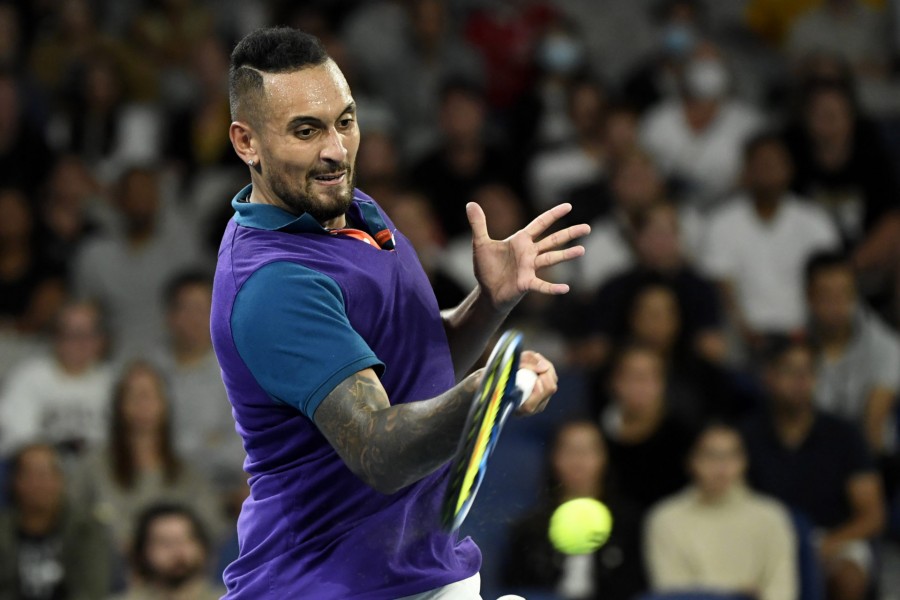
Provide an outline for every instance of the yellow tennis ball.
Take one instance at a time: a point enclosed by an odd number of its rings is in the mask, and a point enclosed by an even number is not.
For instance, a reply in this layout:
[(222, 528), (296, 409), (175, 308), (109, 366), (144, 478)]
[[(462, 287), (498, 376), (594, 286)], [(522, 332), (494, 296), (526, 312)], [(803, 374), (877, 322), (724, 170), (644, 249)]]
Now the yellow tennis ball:
[(612, 527), (612, 515), (604, 504), (592, 498), (578, 498), (564, 503), (557, 508), (550, 519), (549, 538), (556, 549), (565, 554), (588, 554), (593, 552), (607, 541)]

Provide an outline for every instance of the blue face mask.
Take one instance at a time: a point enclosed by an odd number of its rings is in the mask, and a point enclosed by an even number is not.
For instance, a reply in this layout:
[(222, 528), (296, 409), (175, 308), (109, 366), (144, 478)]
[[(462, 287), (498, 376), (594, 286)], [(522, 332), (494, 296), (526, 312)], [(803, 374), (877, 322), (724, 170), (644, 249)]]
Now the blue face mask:
[(540, 48), (538, 59), (540, 65), (547, 71), (563, 74), (570, 74), (581, 66), (583, 59), (583, 52), (581, 46), (576, 42), (568, 37), (556, 35), (545, 39)]
[(662, 45), (664, 52), (668, 55), (678, 59), (686, 57), (693, 49), (696, 43), (697, 37), (693, 27), (679, 23), (668, 24), (663, 30), (662, 35)]

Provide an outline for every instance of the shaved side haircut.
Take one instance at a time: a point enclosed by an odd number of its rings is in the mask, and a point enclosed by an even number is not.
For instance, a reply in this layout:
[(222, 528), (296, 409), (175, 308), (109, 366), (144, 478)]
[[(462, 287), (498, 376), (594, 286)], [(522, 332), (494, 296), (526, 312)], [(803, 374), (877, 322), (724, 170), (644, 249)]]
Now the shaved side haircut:
[(240, 41), (232, 52), (229, 73), (229, 101), (232, 120), (245, 120), (251, 123), (257, 123), (257, 116), (264, 110), (263, 81), (262, 73), (281, 73), (297, 71), (303, 68), (324, 64), (330, 58), (319, 39), (302, 31), (286, 27), (276, 27), (257, 30), (247, 35)]

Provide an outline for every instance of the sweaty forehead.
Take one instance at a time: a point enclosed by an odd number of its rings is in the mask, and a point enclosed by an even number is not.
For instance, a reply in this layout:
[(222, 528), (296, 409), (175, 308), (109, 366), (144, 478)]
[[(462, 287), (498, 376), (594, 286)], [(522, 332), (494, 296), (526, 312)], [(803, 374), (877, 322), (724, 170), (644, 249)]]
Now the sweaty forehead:
[(297, 116), (309, 116), (328, 120), (338, 118), (352, 101), (352, 97), (349, 86), (340, 70), (334, 62), (330, 60), (323, 64), (285, 73), (263, 73), (265, 99), (270, 120), (273, 125), (278, 126)]

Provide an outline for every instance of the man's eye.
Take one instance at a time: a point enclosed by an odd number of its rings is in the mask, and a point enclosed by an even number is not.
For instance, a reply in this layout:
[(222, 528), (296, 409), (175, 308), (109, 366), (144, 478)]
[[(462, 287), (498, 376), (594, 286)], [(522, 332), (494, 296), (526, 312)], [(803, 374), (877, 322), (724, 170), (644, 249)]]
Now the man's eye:
[(346, 128), (351, 126), (353, 122), (353, 118), (351, 117), (344, 117), (346, 118), (342, 118), (339, 122), (340, 127), (345, 128)]
[(296, 135), (301, 138), (305, 139), (311, 137), (316, 131), (312, 128), (304, 128), (296, 130)]

